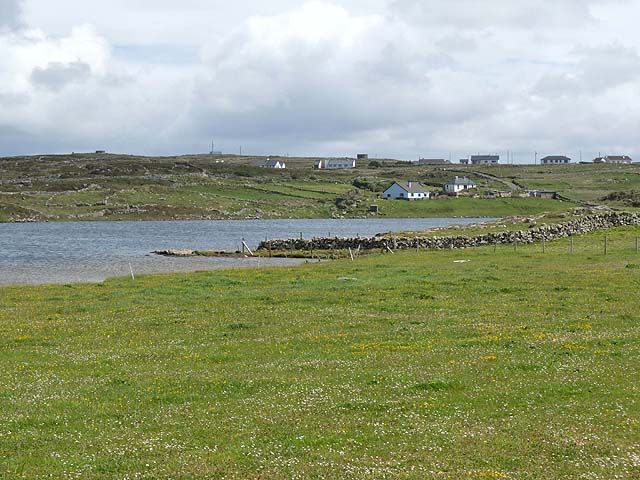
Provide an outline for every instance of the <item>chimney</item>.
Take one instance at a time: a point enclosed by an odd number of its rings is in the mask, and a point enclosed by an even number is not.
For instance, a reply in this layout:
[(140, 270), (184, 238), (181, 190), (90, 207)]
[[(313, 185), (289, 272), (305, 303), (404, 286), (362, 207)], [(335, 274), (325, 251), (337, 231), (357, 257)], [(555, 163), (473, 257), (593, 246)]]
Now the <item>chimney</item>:
[(408, 181), (408, 187), (411, 188), (412, 188), (412, 181)]

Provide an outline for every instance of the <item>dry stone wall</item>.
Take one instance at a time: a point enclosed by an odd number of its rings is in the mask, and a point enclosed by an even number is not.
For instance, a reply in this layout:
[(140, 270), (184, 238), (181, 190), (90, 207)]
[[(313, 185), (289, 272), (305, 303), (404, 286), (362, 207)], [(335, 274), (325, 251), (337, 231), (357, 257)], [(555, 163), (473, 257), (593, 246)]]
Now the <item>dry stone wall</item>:
[(585, 216), (560, 224), (545, 225), (524, 230), (492, 233), (468, 237), (464, 236), (406, 237), (332, 238), (325, 237), (308, 240), (301, 239), (271, 240), (263, 242), (259, 245), (258, 250), (314, 250), (367, 249), (384, 249), (389, 248), (394, 250), (422, 248), (429, 249), (454, 249), (476, 247), (485, 245), (518, 243), (523, 244), (545, 241), (549, 241), (617, 227), (640, 225), (640, 214), (623, 212), (609, 212)]

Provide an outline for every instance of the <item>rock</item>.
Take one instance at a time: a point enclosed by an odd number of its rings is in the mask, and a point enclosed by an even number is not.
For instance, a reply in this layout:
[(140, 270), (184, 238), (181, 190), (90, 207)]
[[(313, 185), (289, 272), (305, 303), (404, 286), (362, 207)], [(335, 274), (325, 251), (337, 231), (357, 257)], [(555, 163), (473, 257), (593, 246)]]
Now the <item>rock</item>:
[(196, 256), (196, 252), (194, 250), (184, 249), (172, 249), (168, 250), (157, 250), (151, 253), (158, 255), (170, 257), (189, 257)]

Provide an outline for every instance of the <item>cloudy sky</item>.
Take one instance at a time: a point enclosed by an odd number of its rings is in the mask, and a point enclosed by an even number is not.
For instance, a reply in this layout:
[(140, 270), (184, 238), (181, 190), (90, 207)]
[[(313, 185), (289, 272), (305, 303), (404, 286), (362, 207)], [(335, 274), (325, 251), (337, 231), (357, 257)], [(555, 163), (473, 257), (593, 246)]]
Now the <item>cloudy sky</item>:
[(516, 162), (532, 161), (535, 154), (566, 154), (578, 161), (581, 150), (585, 159), (600, 153), (640, 155), (640, 31), (635, 27), (640, 16), (640, 2), (635, 0), (287, 0), (181, 0), (109, 0), (0, 0), (0, 155), (97, 150), (146, 154), (194, 153), (207, 151), (213, 138), (217, 150), (255, 154), (350, 155), (361, 152), (397, 158), (464, 156), (473, 153), (513, 153)]

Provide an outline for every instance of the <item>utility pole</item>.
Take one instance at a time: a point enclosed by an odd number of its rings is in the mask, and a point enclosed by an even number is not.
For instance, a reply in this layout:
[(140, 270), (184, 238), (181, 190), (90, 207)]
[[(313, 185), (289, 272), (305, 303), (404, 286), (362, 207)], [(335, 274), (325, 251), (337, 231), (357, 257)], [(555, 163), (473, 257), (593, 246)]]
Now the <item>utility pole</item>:
[(538, 163), (537, 156), (538, 158), (538, 153), (537, 151), (533, 152), (535, 153), (534, 160), (534, 165), (537, 165)]
[(211, 145), (211, 149), (210, 153), (213, 154), (214, 152), (214, 142), (212, 139)]

